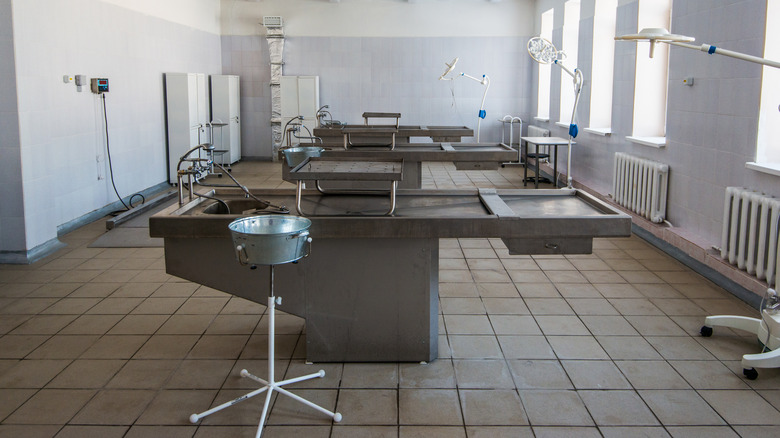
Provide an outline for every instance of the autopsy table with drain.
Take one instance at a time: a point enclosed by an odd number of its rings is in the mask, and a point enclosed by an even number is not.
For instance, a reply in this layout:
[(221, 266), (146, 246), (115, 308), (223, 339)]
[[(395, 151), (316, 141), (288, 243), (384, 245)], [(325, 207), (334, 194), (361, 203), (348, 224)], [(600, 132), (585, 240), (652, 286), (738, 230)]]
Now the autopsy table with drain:
[[(483, 190), (398, 190), (396, 210), (392, 216), (375, 216), (386, 209), (386, 197), (358, 195), (329, 196), (308, 189), (302, 203), (311, 213), (312, 254), (298, 263), (279, 266), (275, 275), (277, 292), (284, 298), (279, 309), (305, 319), (306, 359), (313, 362), (417, 362), (435, 360), (438, 355), (438, 310), (439, 238), (501, 238), (511, 254), (570, 254), (591, 253), (593, 237), (624, 237), (630, 235), (631, 218), (582, 191), (574, 189), (546, 190)], [(166, 272), (258, 303), (265, 303), (267, 291), (258, 290), (257, 284), (268, 284), (267, 272), (242, 268), (236, 261), (228, 227), (230, 222), (245, 214), (262, 214), (262, 204), (247, 198), (238, 190), (221, 189), (206, 193), (223, 201), (200, 198), (183, 205), (171, 206), (150, 218), (150, 236), (164, 238)], [(293, 205), (296, 193), (290, 189), (251, 189), (252, 194), (276, 205)]]
[[(422, 143), (399, 145), (392, 150), (385, 147), (362, 147), (345, 149), (340, 147), (326, 148), (320, 155), (325, 158), (391, 160), (403, 160), (403, 179), (398, 184), (398, 189), (420, 189), (422, 185), (422, 162), (453, 162), (457, 170), (496, 170), (503, 163), (517, 159), (517, 151), (507, 145), (500, 143), (445, 143)], [(282, 168), (282, 177), (285, 181), (296, 182), (290, 175), (290, 167), (284, 162)], [(340, 185), (330, 181), (325, 187), (330, 188), (343, 188), (344, 184)], [(318, 146), (316, 145), (302, 144), (301, 146)], [(371, 188), (366, 185), (362, 185), (363, 188)], [(354, 188), (354, 183), (347, 186)], [(284, 159), (280, 152), (280, 159)]]

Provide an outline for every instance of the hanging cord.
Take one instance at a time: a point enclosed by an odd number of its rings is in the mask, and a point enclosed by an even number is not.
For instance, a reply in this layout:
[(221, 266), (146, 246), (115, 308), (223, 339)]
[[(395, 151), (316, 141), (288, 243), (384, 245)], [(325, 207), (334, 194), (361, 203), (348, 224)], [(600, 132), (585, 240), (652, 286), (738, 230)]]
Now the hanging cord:
[(119, 200), (125, 208), (126, 212), (133, 208), (132, 202), (135, 197), (141, 197), (141, 205), (145, 204), (145, 197), (140, 192), (133, 194), (130, 198), (128, 203), (125, 203), (119, 193), (115, 183), (113, 172), (110, 148), (110, 144), (107, 118), (106, 97), (105, 93), (100, 94), (102, 98), (106, 143), (106, 147), (111, 183), (115, 193)]

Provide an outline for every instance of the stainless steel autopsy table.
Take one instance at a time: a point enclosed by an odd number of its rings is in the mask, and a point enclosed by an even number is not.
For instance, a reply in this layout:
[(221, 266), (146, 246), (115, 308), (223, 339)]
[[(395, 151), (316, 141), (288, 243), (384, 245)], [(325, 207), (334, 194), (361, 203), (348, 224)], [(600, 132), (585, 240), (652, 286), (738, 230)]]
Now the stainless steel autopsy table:
[[(394, 160), (403, 160), (403, 179), (397, 186), (402, 189), (419, 189), (422, 185), (422, 162), (453, 162), (458, 170), (497, 170), (501, 163), (514, 160), (517, 156), (517, 151), (502, 143), (445, 143), (419, 143), (400, 145), (391, 150), (386, 147), (367, 147), (351, 148), (346, 150), (342, 147), (325, 148), (320, 156), (328, 158)], [(296, 182), (289, 175), (290, 168), (285, 163), (282, 167), (283, 171), (282, 177), (285, 181)], [(307, 143), (299, 146), (309, 146)], [(328, 185), (330, 189), (336, 186)]]
[[(367, 216), (383, 210), (384, 199), (370, 196), (322, 196), (312, 189), (304, 199), (305, 208), (315, 213), (310, 230), (313, 239), (310, 256), (295, 264), (279, 265), (276, 270), (276, 291), (284, 298), (280, 310), (303, 317), (306, 323), (306, 358), (311, 362), (430, 361), (438, 356), (438, 267), (440, 238), (502, 238), (512, 254), (554, 254), (591, 253), (593, 237), (630, 236), (631, 218), (579, 190), (490, 190), (439, 191), (419, 190), (399, 190), (394, 216)], [(166, 271), (170, 274), (263, 304), (267, 298), (268, 273), (264, 270), (251, 270), (237, 263), (228, 229), (228, 223), (247, 212), (263, 214), (258, 202), (244, 197), (240, 191), (227, 189), (209, 193), (225, 201), (225, 205), (202, 197), (182, 206), (175, 204), (150, 218), (150, 236), (164, 238)], [(292, 205), (296, 194), (290, 189), (257, 189), (252, 194), (271, 203)]]
[(328, 147), (344, 146), (344, 134), (343, 129), (361, 128), (362, 131), (354, 132), (351, 136), (356, 144), (370, 144), (377, 141), (377, 134), (371, 135), (366, 135), (365, 129), (378, 129), (395, 128), (395, 145), (401, 145), (411, 143), (412, 137), (430, 138), (434, 142), (461, 142), (463, 137), (474, 137), (473, 129), (463, 126), (435, 126), (413, 125), (388, 125), (349, 124), (345, 125), (331, 125), (313, 129), (313, 133), (315, 137), (321, 138), (324, 146)]

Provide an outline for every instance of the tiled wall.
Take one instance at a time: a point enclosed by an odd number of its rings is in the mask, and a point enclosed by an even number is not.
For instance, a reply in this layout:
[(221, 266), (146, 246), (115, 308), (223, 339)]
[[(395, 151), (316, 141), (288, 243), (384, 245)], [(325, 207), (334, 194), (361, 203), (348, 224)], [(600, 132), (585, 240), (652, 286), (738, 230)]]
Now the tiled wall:
[(25, 221), (7, 232), (27, 235), (23, 249), (32, 249), (56, 239), (58, 226), (117, 201), (109, 180), (103, 131), (101, 100), (87, 90), (78, 93), (74, 84), (63, 84), (62, 75), (84, 74), (88, 77), (106, 77), (110, 79), (110, 91), (106, 96), (108, 112), (111, 155), (116, 185), (121, 195), (125, 196), (155, 186), (166, 180), (166, 158), (162, 74), (167, 71), (217, 73), (222, 69), (220, 36), (95, 0), (26, 0), (13, 2), (13, 14), (19, 111), (22, 179), (25, 213)]
[(0, 132), (2, 136), (0, 140), (0, 249), (5, 249), (11, 251), (25, 250), (24, 206), (22, 195), (21, 156), (19, 142), (19, 119), (17, 105), (16, 80), (16, 73), (14, 67), (14, 45), (11, 0), (0, 0), (0, 59), (4, 60), (0, 64)]
[[(508, 114), (528, 120), (530, 106), (532, 62), (526, 51), (527, 37), (486, 37), (476, 38), (454, 37), (407, 38), (371, 37), (286, 37), (284, 59), (284, 75), (318, 75), (320, 79), (320, 104), (329, 106), (334, 119), (352, 123), (362, 123), (361, 114), (366, 111), (402, 112), (401, 123), (416, 125), (465, 125), (476, 129), (478, 113), (484, 89), (479, 83), (461, 77), (454, 81), (438, 81), (446, 66), (456, 56), (460, 58), (455, 71), (478, 77), (485, 73), (491, 80), (485, 104), (487, 117), (482, 121), (480, 141), (497, 142), (502, 138), (498, 119)], [(222, 36), (223, 73), (240, 75), (242, 79), (243, 156), (270, 159), (272, 150), (270, 124), (269, 56), (265, 38), (261, 36)]]
[[(592, 17), (583, 17), (580, 26), (579, 67), (585, 72), (585, 86), (579, 106), (580, 133), (573, 151), (573, 178), (605, 195), (611, 193), (614, 153), (619, 151), (670, 164), (670, 178), (667, 217), (680, 232), (707, 246), (720, 244), (724, 190), (728, 186), (746, 186), (780, 197), (780, 185), (777, 177), (746, 169), (745, 163), (754, 160), (761, 70), (757, 65), (721, 56), (710, 56), (704, 53), (682, 48), (671, 48), (666, 148), (659, 149), (628, 142), (624, 137), (631, 135), (635, 68), (637, 49), (634, 43), (616, 42), (613, 95), (612, 136), (605, 137), (581, 131), (587, 126), (590, 100), (598, 97), (590, 95), (589, 86), (592, 45)], [(672, 15), (672, 32), (697, 37), (697, 43), (708, 43), (749, 54), (762, 55), (765, 0), (713, 0), (709, 1), (675, 0)], [(617, 13), (617, 35), (637, 32), (638, 1), (620, 1)], [(557, 74), (553, 68), (551, 100), (551, 116), (556, 120), (559, 102), (560, 84)], [(566, 136), (566, 129), (555, 126), (554, 121), (533, 123), (550, 128), (554, 135)], [(556, 19), (553, 42), (560, 48), (562, 20)], [(564, 1), (545, 1), (544, 8), (553, 6), (562, 11)], [(681, 80), (689, 76), (695, 77), (695, 85), (689, 88)], [(638, 56), (647, 56), (647, 42), (640, 47)], [(536, 98), (533, 92), (531, 105), (535, 112)]]

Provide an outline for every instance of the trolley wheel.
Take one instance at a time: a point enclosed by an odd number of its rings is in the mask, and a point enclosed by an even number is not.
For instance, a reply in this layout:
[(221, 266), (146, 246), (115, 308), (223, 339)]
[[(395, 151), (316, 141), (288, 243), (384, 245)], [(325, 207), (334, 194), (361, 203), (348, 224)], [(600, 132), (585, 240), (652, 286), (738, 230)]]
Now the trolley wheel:
[(743, 375), (749, 380), (755, 380), (758, 376), (758, 372), (754, 369), (756, 368), (746, 368), (744, 369), (743, 370)]
[(223, 175), (220, 173), (218, 174), (218, 178), (222, 178)]
[(712, 336), (713, 332), (713, 328), (711, 327), (706, 326), (702, 326), (700, 330), (701, 335), (704, 337), (708, 337)]

